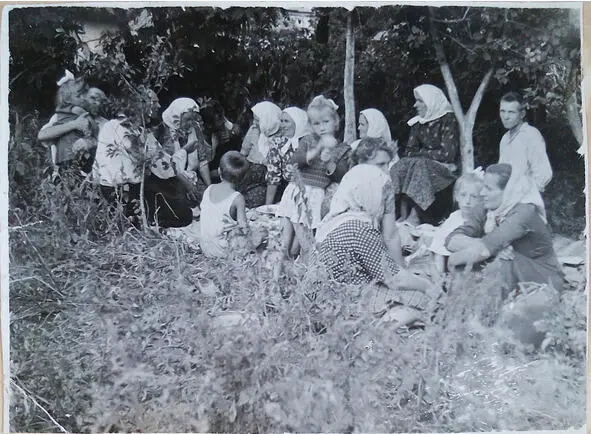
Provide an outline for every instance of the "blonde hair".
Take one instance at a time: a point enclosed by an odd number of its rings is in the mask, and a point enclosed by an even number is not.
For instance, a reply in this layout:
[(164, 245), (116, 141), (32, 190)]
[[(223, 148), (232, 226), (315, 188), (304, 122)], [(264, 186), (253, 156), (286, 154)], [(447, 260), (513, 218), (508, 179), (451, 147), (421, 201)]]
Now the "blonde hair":
[(340, 118), (337, 111), (338, 107), (332, 99), (327, 98), (322, 95), (318, 95), (311, 101), (307, 108), (307, 112), (309, 117), (315, 117), (310, 115), (310, 111), (322, 111), (327, 110), (333, 116), (338, 129)]
[(474, 185), (480, 188), (484, 185), (483, 179), (478, 175), (474, 173), (466, 173), (461, 176), (455, 183), (453, 190), (453, 200), (457, 205), (457, 198), (461, 190), (468, 185)]
[(88, 86), (84, 79), (80, 78), (69, 80), (59, 86), (56, 96), (56, 107), (59, 109), (65, 108), (72, 105), (78, 105), (81, 103), (82, 97), (88, 90)]

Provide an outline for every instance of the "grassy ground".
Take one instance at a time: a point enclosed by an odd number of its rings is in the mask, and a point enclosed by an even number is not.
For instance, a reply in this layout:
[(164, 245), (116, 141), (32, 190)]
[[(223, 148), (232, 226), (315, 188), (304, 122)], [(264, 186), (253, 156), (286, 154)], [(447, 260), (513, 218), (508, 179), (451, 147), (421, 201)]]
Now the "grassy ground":
[(10, 230), (11, 431), (29, 432), (66, 430), (80, 432), (129, 431), (150, 432), (177, 431), (267, 432), (272, 431), (344, 432), (361, 431), (465, 431), (559, 429), (583, 425), (585, 418), (586, 296), (583, 283), (564, 292), (550, 328), (553, 337), (543, 351), (534, 352), (514, 341), (506, 328), (486, 326), (486, 301), (495, 288), (495, 282), (478, 275), (457, 282), (435, 320), (423, 330), (395, 330), (391, 323), (358, 311), (358, 292), (353, 288), (315, 279), (301, 263), (288, 264), (286, 277), (278, 283), (272, 282), (272, 258), (254, 255), (243, 261), (211, 261), (184, 244), (150, 232), (120, 231), (116, 224), (106, 227), (103, 207), (85, 199), (89, 191), (65, 192), (41, 182), (32, 198), (23, 194), (23, 184), (12, 190), (11, 226), (35, 224)]

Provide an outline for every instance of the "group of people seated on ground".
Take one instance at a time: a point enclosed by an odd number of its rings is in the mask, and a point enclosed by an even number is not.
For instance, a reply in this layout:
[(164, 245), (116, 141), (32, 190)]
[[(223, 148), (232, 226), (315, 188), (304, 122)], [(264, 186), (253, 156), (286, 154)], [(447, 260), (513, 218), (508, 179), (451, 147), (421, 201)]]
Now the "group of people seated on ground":
[(55, 177), (73, 167), (84, 172), (88, 181), (98, 184), (104, 197), (112, 203), (122, 203), (127, 216), (137, 222), (142, 181), (148, 223), (164, 228), (185, 227), (200, 219), (200, 249), (209, 257), (227, 257), (233, 249), (229, 234), (254, 250), (264, 242), (265, 232), (248, 224), (247, 209), (273, 205), (273, 213), (281, 219), (281, 251), (283, 261), (311, 253), (336, 281), (355, 284), (376, 283), (391, 289), (416, 291), (434, 297), (440, 290), (430, 279), (407, 271), (399, 233), (402, 225), (419, 227), (443, 191), (451, 189), (458, 209), (421, 238), (423, 248), (432, 254), (441, 273), (461, 266), (468, 267), (496, 258), (502, 265), (505, 290), (510, 291), (520, 282), (551, 283), (558, 291), (563, 285), (563, 275), (553, 247), (541, 194), (553, 175), (541, 133), (525, 121), (525, 105), (519, 94), (511, 92), (500, 100), (500, 118), (507, 131), (501, 140), (499, 163), (462, 174), (459, 152), (460, 130), (449, 101), (442, 90), (427, 83), (414, 89), (416, 116), (409, 120), (410, 135), (403, 155), (398, 155), (397, 141), (393, 142), (386, 117), (373, 107), (359, 113), (359, 139), (347, 144), (338, 139), (340, 120), (336, 103), (322, 95), (314, 97), (305, 110), (291, 106), (284, 109), (267, 100), (252, 106), (252, 124), (243, 136), (239, 127), (227, 119), (218, 101), (201, 108), (193, 98), (176, 98), (159, 117), (160, 105), (156, 92), (140, 86), (130, 97), (127, 111), (108, 121), (99, 115), (104, 93), (69, 74), (59, 82), (56, 113), (39, 133), (39, 139), (50, 144)]

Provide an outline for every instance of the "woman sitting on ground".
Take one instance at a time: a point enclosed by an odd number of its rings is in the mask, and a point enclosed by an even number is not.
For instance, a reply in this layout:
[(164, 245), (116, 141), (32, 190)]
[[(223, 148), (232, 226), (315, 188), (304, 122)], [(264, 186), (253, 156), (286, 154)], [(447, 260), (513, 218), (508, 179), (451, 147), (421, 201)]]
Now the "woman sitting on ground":
[(391, 163), (392, 164), (396, 163), (399, 159), (397, 153), (397, 142), (393, 141), (388, 123), (382, 112), (374, 108), (371, 108), (360, 111), (358, 126), (359, 135), (359, 139), (355, 141), (350, 145), (352, 150), (355, 151), (361, 140), (367, 137), (372, 138), (381, 138), (391, 149), (391, 153), (393, 156)]
[[(326, 268), (330, 277), (340, 282), (361, 285), (370, 284), (376, 282), (390, 289), (417, 292), (430, 296), (436, 296), (441, 293), (431, 282), (402, 269), (390, 254), (382, 234), (382, 223), (384, 216), (394, 212), (394, 198), (390, 179), (384, 171), (373, 165), (359, 164), (351, 169), (343, 178), (332, 200), (329, 213), (322, 221), (316, 233), (316, 248), (320, 261)], [(420, 305), (420, 300), (413, 294), (413, 299)]]
[(550, 281), (556, 290), (562, 290), (564, 277), (553, 247), (551, 234), (546, 221), (544, 203), (533, 180), (524, 176), (512, 176), (512, 167), (507, 164), (495, 164), (488, 167), (484, 176), (484, 185), (482, 192), (486, 212), (474, 213), (471, 219), (448, 236), (446, 246), (452, 253), (449, 259), (450, 267), (475, 264), (494, 257), (501, 268), (502, 285), (504, 298), (522, 282), (532, 282), (544, 284)]
[(449, 187), (456, 179), (456, 159), (459, 149), (459, 128), (450, 104), (442, 90), (432, 85), (426, 84), (414, 88), (415, 105), (418, 115), (407, 121), (411, 127), (410, 134), (404, 157), (392, 166), (391, 173), (392, 179), (396, 193), (402, 195), (400, 205), (401, 213), (400, 221), (406, 221), (413, 225), (420, 224), (419, 210), (425, 211), (432, 205), (436, 198), (435, 194)]
[(279, 133), (270, 140), (271, 145), (267, 157), (267, 171), (266, 175), (267, 187), (266, 204), (269, 205), (275, 203), (278, 189), (282, 183), (288, 183), (292, 181), (294, 173), (297, 169), (297, 164), (292, 161), (295, 152), (299, 146), (300, 139), (312, 133), (312, 131), (306, 111), (296, 107), (288, 107), (282, 111)]
[(267, 184), (265, 179), (266, 171), (267, 156), (271, 145), (269, 140), (279, 133), (280, 119), (282, 111), (278, 106), (271, 102), (267, 101), (263, 101), (253, 106), (251, 110), (254, 116), (252, 124), (244, 138), (240, 152), (246, 157), (250, 164), (249, 170), (242, 182), (240, 189), (246, 200), (247, 207), (254, 208), (265, 204), (267, 192)]
[[(390, 144), (381, 138), (376, 138), (366, 137), (360, 141), (354, 152), (351, 155), (351, 166), (355, 166), (359, 164), (369, 164), (377, 167), (388, 175), (391, 162), (395, 156), (394, 150)], [(382, 221), (382, 231), (385, 242), (392, 257), (399, 265), (404, 266), (404, 261), (402, 253), (401, 239), (396, 222), (395, 210), (393, 208), (389, 212), (385, 212)]]
[[(209, 155), (209, 148), (201, 133), (201, 128), (199, 124), (199, 109), (195, 101), (189, 98), (178, 98), (172, 102), (162, 115), (163, 124), (166, 130), (164, 134), (154, 135), (162, 140), (162, 146), (158, 143), (154, 143), (159, 155), (150, 155), (154, 162), (150, 167), (150, 171), (145, 184), (145, 198), (149, 222), (163, 228), (188, 226), (193, 220), (193, 215), (198, 211), (198, 204), (202, 194), (209, 182), (207, 163)], [(198, 183), (197, 169), (205, 179)]]

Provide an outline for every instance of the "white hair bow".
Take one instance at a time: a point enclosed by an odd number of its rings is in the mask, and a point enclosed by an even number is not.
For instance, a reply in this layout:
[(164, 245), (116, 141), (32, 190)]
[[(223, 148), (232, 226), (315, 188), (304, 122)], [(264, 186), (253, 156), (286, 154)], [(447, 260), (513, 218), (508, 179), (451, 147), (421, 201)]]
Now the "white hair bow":
[(483, 179), (484, 177), (484, 173), (485, 173), (481, 166), (478, 167), (471, 171), (471, 173), (478, 177), (478, 178)]
[(75, 78), (73, 74), (68, 70), (66, 68), (65, 73), (65, 74), (58, 82), (57, 80), (57, 85), (61, 87), (64, 84), (69, 81), (75, 80)]
[(331, 107), (333, 110), (337, 111), (339, 107), (334, 101), (333, 99), (327, 98), (322, 95), (317, 95), (319, 96), (314, 97), (311, 103), (311, 105), (315, 103), (327, 102)]

